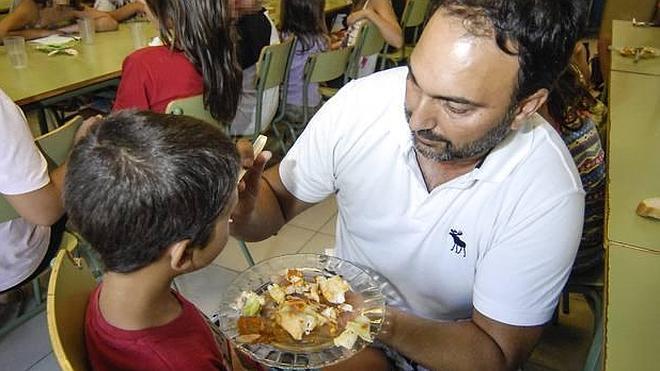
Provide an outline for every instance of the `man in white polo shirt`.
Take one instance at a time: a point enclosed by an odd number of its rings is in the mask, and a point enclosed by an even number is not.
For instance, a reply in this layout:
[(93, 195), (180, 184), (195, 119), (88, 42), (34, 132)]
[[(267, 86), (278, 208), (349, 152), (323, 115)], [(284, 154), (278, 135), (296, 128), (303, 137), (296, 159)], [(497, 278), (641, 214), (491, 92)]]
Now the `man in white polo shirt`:
[[(233, 216), (232, 233), (249, 241), (267, 238), (291, 218), (330, 195), (336, 195), (339, 210), (336, 249), (339, 256), (367, 266), (383, 274), (403, 295), (410, 307), (405, 311), (389, 308), (387, 325), (378, 339), (387, 345), (389, 359), (402, 369), (496, 370), (517, 368), (527, 359), (557, 304), (558, 297), (568, 277), (581, 235), (584, 193), (571, 156), (557, 133), (535, 111), (543, 104), (557, 76), (565, 67), (582, 24), (583, 8), (569, 0), (447, 0), (433, 13), (409, 62), (409, 67), (388, 70), (351, 83), (323, 106), (280, 165), (261, 174), (268, 153), (257, 157), (241, 186), (241, 201)], [(373, 349), (338, 366), (345, 369), (376, 369), (388, 367)]]

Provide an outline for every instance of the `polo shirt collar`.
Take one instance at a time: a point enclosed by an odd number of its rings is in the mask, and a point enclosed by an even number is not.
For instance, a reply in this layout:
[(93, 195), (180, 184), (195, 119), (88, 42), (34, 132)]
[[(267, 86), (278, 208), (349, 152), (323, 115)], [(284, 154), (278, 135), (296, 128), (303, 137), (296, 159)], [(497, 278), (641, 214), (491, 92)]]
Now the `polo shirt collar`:
[[(518, 130), (510, 132), (506, 138), (494, 148), (490, 152), (479, 167), (459, 178), (469, 182), (480, 180), (491, 182), (500, 182), (506, 179), (509, 174), (528, 156), (532, 149), (535, 134), (534, 128), (546, 122), (540, 115), (534, 114), (527, 122), (523, 123)], [(415, 159), (413, 139), (402, 107), (400, 113), (400, 119), (396, 121), (402, 123), (391, 129), (392, 133), (398, 142), (400, 155), (408, 159)], [(415, 166), (418, 166), (415, 161)]]

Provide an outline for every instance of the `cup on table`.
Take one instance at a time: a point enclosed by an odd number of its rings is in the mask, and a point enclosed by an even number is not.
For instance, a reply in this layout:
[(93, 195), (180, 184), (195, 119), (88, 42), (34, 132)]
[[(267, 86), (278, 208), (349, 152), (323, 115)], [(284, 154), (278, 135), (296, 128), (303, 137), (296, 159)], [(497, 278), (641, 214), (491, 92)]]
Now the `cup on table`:
[(18, 69), (27, 67), (27, 54), (25, 45), (25, 41), (24, 37), (18, 36), (8, 36), (3, 38), (3, 42), (5, 46), (5, 49), (10, 61), (10, 63), (13, 67)]
[(88, 44), (93, 44), (94, 42), (95, 26), (94, 19), (85, 17), (86, 18), (81, 18), (77, 20), (79, 30), (79, 34), (83, 43)]
[(139, 49), (144, 47), (147, 45), (147, 41), (144, 28), (144, 22), (133, 22), (129, 24), (134, 49)]

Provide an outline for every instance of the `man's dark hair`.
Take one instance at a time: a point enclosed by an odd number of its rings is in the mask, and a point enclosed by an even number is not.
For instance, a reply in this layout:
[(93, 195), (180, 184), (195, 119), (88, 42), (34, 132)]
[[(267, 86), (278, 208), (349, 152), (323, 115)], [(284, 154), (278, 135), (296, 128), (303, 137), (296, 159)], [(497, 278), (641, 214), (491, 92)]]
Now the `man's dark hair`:
[(74, 228), (99, 252), (107, 270), (124, 273), (134, 271), (159, 259), (167, 247), (178, 241), (190, 239), (193, 246), (204, 246), (212, 236), (216, 219), (226, 209), (237, 183), (238, 157), (234, 144), (219, 128), (190, 117), (131, 111), (120, 111), (93, 125), (88, 134), (74, 146), (68, 164), (64, 188), (64, 204)]
[(467, 31), (476, 36), (494, 36), (499, 48), (509, 55), (517, 55), (520, 68), (514, 98), (519, 101), (542, 88), (551, 89), (559, 75), (566, 68), (572, 52), (586, 24), (586, 0), (444, 0), (436, 3), (436, 10), (446, 11), (448, 15), (461, 18)]

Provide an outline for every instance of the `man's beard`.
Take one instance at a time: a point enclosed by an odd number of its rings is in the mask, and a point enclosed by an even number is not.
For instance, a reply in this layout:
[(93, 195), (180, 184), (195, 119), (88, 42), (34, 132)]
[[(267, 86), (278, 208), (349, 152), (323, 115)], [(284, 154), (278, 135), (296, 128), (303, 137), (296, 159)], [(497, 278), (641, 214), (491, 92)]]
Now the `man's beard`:
[[(425, 129), (412, 132), (413, 141), (416, 151), (430, 160), (438, 162), (476, 158), (484, 155), (490, 151), (506, 137), (510, 130), (510, 126), (515, 116), (515, 111), (516, 105), (512, 104), (496, 126), (491, 129), (479, 139), (456, 147), (451, 141), (444, 137), (433, 133), (431, 129)], [(444, 147), (429, 147), (418, 141), (417, 136), (436, 143), (443, 143)], [(411, 117), (411, 112), (406, 109), (405, 113), (409, 123)]]

